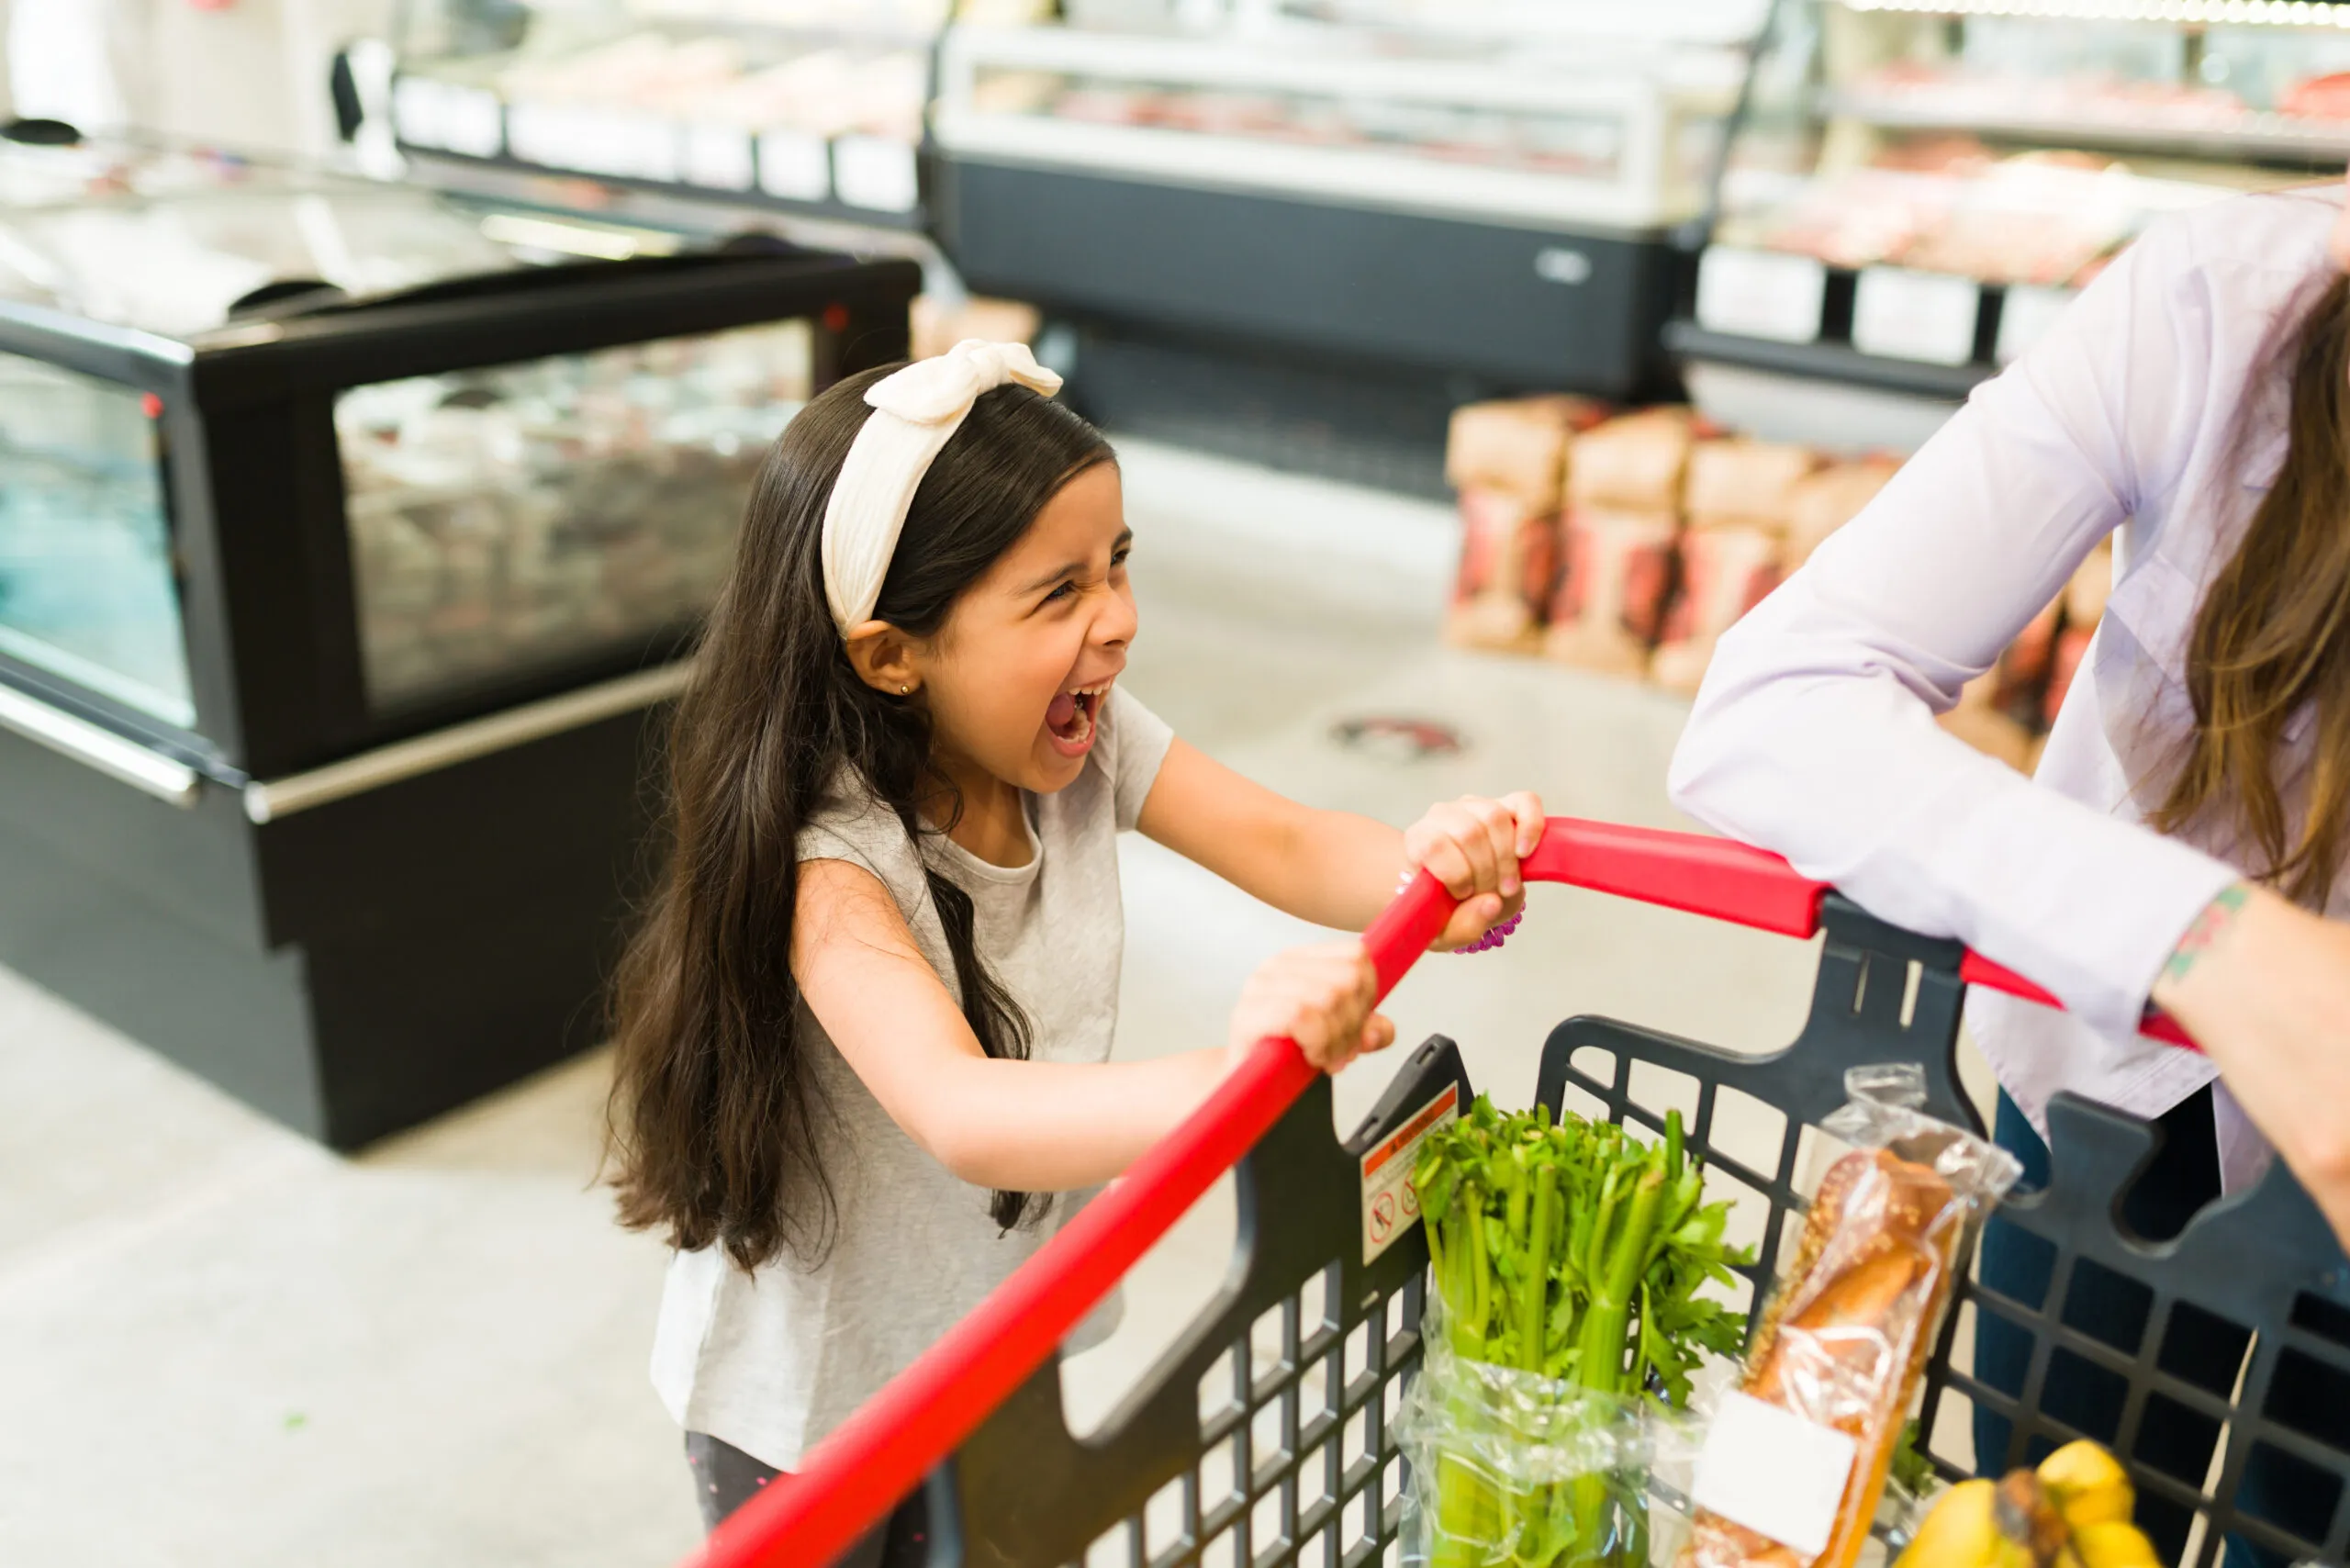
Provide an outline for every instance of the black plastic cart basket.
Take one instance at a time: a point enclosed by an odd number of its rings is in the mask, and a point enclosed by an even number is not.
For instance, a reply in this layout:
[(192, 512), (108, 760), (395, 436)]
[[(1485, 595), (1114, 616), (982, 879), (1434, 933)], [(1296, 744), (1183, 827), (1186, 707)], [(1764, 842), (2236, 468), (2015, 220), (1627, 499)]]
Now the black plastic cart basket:
[[(1466, 1107), (1472, 1090), (1455, 1047), (1439, 1036), (1417, 1047), (1356, 1135), (1334, 1138), (1330, 1090), (1287, 1041), (1266, 1041), (1196, 1115), (1080, 1215), (957, 1329), (815, 1450), (793, 1484), (755, 1499), (716, 1532), (700, 1561), (713, 1568), (827, 1563), (921, 1484), (929, 1518), (927, 1568), (1118, 1564), (1118, 1568), (1345, 1568), (1394, 1561), (1404, 1475), (1390, 1426), (1417, 1359), (1427, 1250), (1398, 1169), (1431, 1120)], [(2158, 1129), (2111, 1110), (2064, 1097), (2052, 1108), (2053, 1179), (2006, 1202), (1991, 1223), (2013, 1227), (2044, 1260), (2045, 1292), (2022, 1300), (1966, 1282), (1927, 1372), (1919, 1425), (1937, 1469), (1956, 1477), (1971, 1405), (2009, 1418), (2005, 1467), (2079, 1435), (2105, 1438), (2132, 1472), (2145, 1507), (2192, 1514), (2195, 1568), (2215, 1562), (2232, 1537), (2296, 1562), (2350, 1563), (2350, 1453), (2336, 1446), (2350, 1403), (2350, 1266), (2313, 1203), (2279, 1164), (2255, 1188), (2206, 1207), (2177, 1238), (2156, 1244), (2126, 1233), (2121, 1197), (2154, 1153)], [(1606, 1019), (1572, 1018), (1551, 1031), (1540, 1059), (1539, 1101), (1660, 1129), (1668, 1107), (1683, 1109), (1715, 1197), (1732, 1193), (1762, 1213), (1761, 1261), (1746, 1271), (1754, 1314), (1791, 1214), (1806, 1129), (1844, 1102), (1847, 1069), (1897, 1060), (1923, 1066), (1931, 1113), (1980, 1128), (1956, 1075), (1959, 1025), (1968, 983), (2051, 1001), (2031, 982), (1962, 948), (1887, 925), (1773, 857), (1721, 840), (1555, 818), (1524, 873), (1802, 937), (1826, 933), (1808, 1020), (1795, 1043), (1771, 1056), (1740, 1055)], [(1072, 1437), (1063, 1414), (1058, 1346), (1135, 1262), (1225, 1170), (1237, 1170), (1238, 1243), (1228, 1287), (1094, 1438)], [(1386, 991), (1442, 926), (1451, 901), (1424, 875), (1365, 936)], [(1987, 1312), (2028, 1333), (2032, 1350), (2020, 1392), (2010, 1397), (1959, 1371), (1975, 1316)], [(2210, 1468), (2183, 1475), (2145, 1462), (2139, 1439), (2154, 1412), (2203, 1417), (2217, 1439)], [(2120, 1394), (2120, 1429), (2084, 1435), (2042, 1402), (2052, 1369), (2070, 1365), (2072, 1381), (2104, 1380)], [(2092, 1278), (2143, 1304), (2134, 1343), (2117, 1345), (2077, 1327), (2067, 1298)], [(2179, 1345), (2232, 1330), (2250, 1345), (2232, 1390), (2181, 1374)], [(1784, 1123), (1774, 1158), (1743, 1157), (1717, 1136), (1732, 1096), (1748, 1096)], [(2185, 1046), (2177, 1025), (2150, 1014), (2147, 1033)]]

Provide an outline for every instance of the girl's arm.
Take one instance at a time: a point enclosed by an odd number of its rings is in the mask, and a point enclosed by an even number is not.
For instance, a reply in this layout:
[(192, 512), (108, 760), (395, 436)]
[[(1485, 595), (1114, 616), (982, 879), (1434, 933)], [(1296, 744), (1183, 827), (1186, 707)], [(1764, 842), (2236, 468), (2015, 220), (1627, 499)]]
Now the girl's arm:
[(791, 969), (811, 1011), (879, 1104), (914, 1142), (965, 1182), (1004, 1191), (1051, 1192), (1090, 1187), (1112, 1180), (1199, 1106), (1248, 1047), (1267, 1035), (1289, 1035), (1316, 1065), (1334, 1071), (1362, 1051), (1392, 1042), (1393, 1026), (1371, 1013), (1375, 979), (1358, 945), (1283, 954), (1259, 971), (1244, 992), (1226, 1047), (1136, 1063), (1086, 1064), (1007, 1060), (986, 1058), (957, 1003), (918, 949), (895, 902), (872, 873), (847, 861), (812, 860), (800, 865), (792, 940)]
[(1435, 808), (1407, 833), (1356, 814), (1307, 808), (1245, 778), (1177, 738), (1170, 745), (1146, 800), (1137, 823), (1142, 833), (1276, 908), (1314, 924), (1346, 930), (1365, 930), (1394, 897), (1401, 872), (1425, 865), (1463, 902), (1437, 946), (1465, 945), (1523, 905), (1516, 862), (1539, 842), (1544, 818), (1539, 799), (1524, 792), (1495, 801), (1471, 798)]
[(1710, 826), (1786, 855), (1805, 874), (1831, 881), (1880, 916), (1931, 935), (1953, 935), (2043, 983), (2108, 1037), (2132, 1036), (2156, 975), (2183, 933), (2235, 873), (2215, 858), (2042, 788), (1940, 729), (1933, 721), (2058, 591), (2095, 543), (2176, 480), (2207, 399), (2228, 392), (2210, 386), (2210, 309), (2190, 250), (2195, 236), (2174, 222), (2155, 227), (2106, 272), (2021, 364), (1978, 390), (1858, 517), (1723, 639), (1671, 769), (1673, 800)]

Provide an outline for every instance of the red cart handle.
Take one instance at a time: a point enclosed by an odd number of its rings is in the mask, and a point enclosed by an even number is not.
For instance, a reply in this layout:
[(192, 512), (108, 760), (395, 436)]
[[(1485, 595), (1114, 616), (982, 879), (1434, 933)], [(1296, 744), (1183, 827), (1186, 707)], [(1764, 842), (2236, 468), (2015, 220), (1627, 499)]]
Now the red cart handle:
[[(1019, 1386), (1200, 1196), (1275, 1124), (1315, 1075), (1292, 1040), (1266, 1038), (1192, 1116), (1149, 1151), (910, 1367), (811, 1451), (794, 1482), (756, 1495), (711, 1535), (700, 1568), (810, 1568), (833, 1562), (903, 1498)], [(1800, 938), (1816, 934), (1827, 884), (1803, 878), (1778, 857), (1721, 838), (1555, 817), (1520, 870), (1528, 880), (1564, 882)], [(1422, 872), (1363, 935), (1382, 1000), (1441, 932), (1457, 904), (1432, 875)], [(1960, 969), (1964, 980), (2055, 1006), (2053, 996), (2015, 973), (1969, 952)], [(2147, 1034), (2191, 1047), (2176, 1023), (2150, 1013)]]

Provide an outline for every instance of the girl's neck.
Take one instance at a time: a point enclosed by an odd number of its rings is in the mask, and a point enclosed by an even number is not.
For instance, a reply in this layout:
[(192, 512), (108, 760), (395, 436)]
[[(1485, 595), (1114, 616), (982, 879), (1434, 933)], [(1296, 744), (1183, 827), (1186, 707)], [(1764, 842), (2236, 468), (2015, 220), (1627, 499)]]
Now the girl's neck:
[[(940, 754), (932, 760), (937, 775), (959, 795), (959, 813), (947, 832), (948, 839), (987, 864), (1015, 869), (1027, 864), (1035, 851), (1021, 790), (1001, 779), (975, 763)], [(945, 798), (926, 802), (922, 815), (934, 823), (948, 816), (954, 802)]]

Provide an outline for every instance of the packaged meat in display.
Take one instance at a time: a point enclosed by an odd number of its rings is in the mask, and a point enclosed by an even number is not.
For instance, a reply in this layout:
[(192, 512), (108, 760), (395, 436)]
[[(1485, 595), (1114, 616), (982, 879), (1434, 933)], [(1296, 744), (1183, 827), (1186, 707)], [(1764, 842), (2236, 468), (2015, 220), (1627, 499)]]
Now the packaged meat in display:
[(1545, 655), (1562, 663), (1604, 672), (1636, 675), (1646, 671), (1672, 588), (1678, 520), (1671, 511), (1635, 511), (1577, 505), (1566, 514), (1564, 569), (1542, 644)]
[(2112, 588), (2113, 554), (2110, 538), (2098, 545), (2075, 571), (2063, 598), (2064, 612), (2067, 627), (2092, 631), (2100, 621)]
[(1942, 728), (1984, 754), (2025, 772), (2029, 770), (2034, 738), (2031, 730), (2003, 709), (1999, 699), (2000, 680), (1996, 670), (1969, 683), (1963, 690), (1958, 704), (1938, 720)]
[(2062, 708), (2098, 626), (2112, 587), (2112, 550), (2110, 539), (2103, 542), (2080, 564), (2061, 597), (2061, 629), (2056, 632), (2050, 651), (2044, 689), (2038, 715), (2042, 724), (2053, 724)]
[(1836, 463), (1802, 477), (1790, 487), (1786, 506), (1785, 570), (1790, 574), (1802, 566), (1823, 541), (1866, 508), (1899, 467), (1897, 460), (1873, 458), (1857, 461)]
[(959, 342), (973, 339), (993, 342), (1033, 343), (1041, 324), (1036, 307), (1017, 301), (972, 297), (951, 308), (933, 294), (917, 297), (912, 308), (912, 357), (918, 359), (944, 354)]
[(1684, 475), (1695, 439), (1692, 416), (1686, 409), (1666, 407), (1643, 409), (1610, 420), (1579, 435), (1574, 442), (1567, 485), (1568, 498), (1575, 504), (1625, 511), (1671, 513), (1680, 510)]
[(2095, 636), (2095, 625), (2081, 626), (2068, 623), (2055, 640), (2042, 711), (2043, 725), (2053, 725), (2065, 700)]
[(1782, 539), (1775, 530), (1748, 525), (1693, 528), (1681, 537), (1679, 582), (1651, 669), (1651, 678), (1669, 689), (1692, 693), (1699, 688), (1721, 634), (1768, 595), (1781, 580)]
[(1446, 477), (1456, 488), (1484, 487), (1513, 495), (1538, 510), (1555, 511), (1561, 503), (1571, 440), (1576, 431), (1590, 429), (1604, 416), (1596, 404), (1569, 396), (1547, 396), (1466, 405), (1455, 409), (1450, 417), (1446, 454)]
[(1866, 1545), (1922, 1374), (1986, 1214), (2021, 1173), (2015, 1157), (1959, 1127), (1926, 1115), (1923, 1070), (1906, 1062), (1848, 1071), (1848, 1103), (1820, 1125), (1844, 1149), (1818, 1179), (1802, 1230), (1750, 1345), (1738, 1387), (1722, 1397), (1699, 1460), (1691, 1494), (1696, 1516), (1676, 1568), (1853, 1568)]
[(2062, 623), (2063, 596), (2058, 597), (2029, 621), (1997, 662), (1988, 678), (1995, 706), (2005, 713), (2037, 716), (2053, 666), (2057, 635)]
[(731, 563), (733, 539), (753, 479), (773, 439), (809, 395), (809, 337), (804, 323), (791, 322), (352, 388), (337, 402), (367, 692), (378, 708), (397, 708), (468, 683), (692, 621), (711, 602)]
[(2350, 120), (2350, 72), (2339, 72), (2297, 83), (2282, 95), (2277, 106), (2279, 114), (2315, 119)]
[(1820, 458), (1807, 446), (1740, 438), (1698, 441), (1690, 452), (1683, 507), (1693, 527), (1748, 524), (1776, 530), (1785, 527), (1796, 486), (1820, 465)]
[(1555, 588), (1561, 566), (1558, 514), (1505, 490), (1472, 485), (1460, 490), (1459, 501), (1463, 528), (1461, 556), (1448, 620), (1449, 637), (1460, 645), (1505, 651), (1530, 651)]

